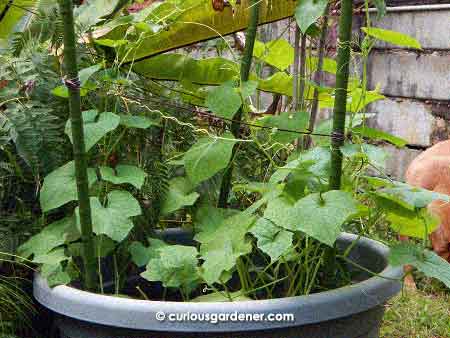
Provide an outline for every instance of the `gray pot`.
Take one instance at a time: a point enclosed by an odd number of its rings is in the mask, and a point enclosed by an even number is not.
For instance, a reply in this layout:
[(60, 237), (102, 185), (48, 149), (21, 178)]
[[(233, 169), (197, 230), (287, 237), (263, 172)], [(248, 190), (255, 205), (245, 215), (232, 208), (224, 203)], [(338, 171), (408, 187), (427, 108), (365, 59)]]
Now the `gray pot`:
[[(349, 258), (358, 264), (372, 271), (378, 271), (383, 277), (371, 277), (353, 285), (325, 292), (304, 296), (267, 300), (219, 303), (168, 302), (137, 300), (90, 293), (66, 286), (60, 286), (50, 289), (44, 279), (36, 275), (34, 283), (34, 295), (38, 302), (55, 313), (62, 338), (199, 338), (203, 337), (218, 338), (378, 338), (386, 301), (399, 292), (402, 283), (394, 280), (402, 277), (402, 269), (388, 266), (387, 261), (388, 248), (379, 242), (361, 237), (351, 251)], [(344, 234), (338, 239), (338, 245), (342, 250), (358, 238), (354, 235)], [(286, 314), (289, 318), (284, 321), (258, 320), (258, 316), (270, 316), (274, 314)], [(239, 321), (238, 313), (254, 317), (254, 321)], [(191, 321), (184, 320), (174, 321), (176, 314), (189, 315)], [(215, 315), (224, 317), (228, 315), (230, 320), (213, 323)], [(210, 314), (211, 321), (195, 321), (195, 316), (199, 317)], [(163, 313), (166, 320), (158, 319)]]

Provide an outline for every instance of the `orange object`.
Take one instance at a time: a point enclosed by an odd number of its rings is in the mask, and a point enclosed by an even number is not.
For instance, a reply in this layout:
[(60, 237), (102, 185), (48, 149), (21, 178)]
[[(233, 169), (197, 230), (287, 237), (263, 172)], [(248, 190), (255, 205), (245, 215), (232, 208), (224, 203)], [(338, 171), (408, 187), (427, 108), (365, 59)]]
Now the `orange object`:
[[(441, 193), (450, 195), (450, 139), (436, 144), (422, 153), (414, 159), (408, 168), (405, 177), (408, 184)], [(450, 203), (438, 200), (431, 203), (428, 207), (429, 211), (440, 219), (440, 223), (438, 227), (430, 236), (434, 251), (442, 257), (450, 262)], [(407, 240), (407, 237), (401, 237), (400, 240)]]

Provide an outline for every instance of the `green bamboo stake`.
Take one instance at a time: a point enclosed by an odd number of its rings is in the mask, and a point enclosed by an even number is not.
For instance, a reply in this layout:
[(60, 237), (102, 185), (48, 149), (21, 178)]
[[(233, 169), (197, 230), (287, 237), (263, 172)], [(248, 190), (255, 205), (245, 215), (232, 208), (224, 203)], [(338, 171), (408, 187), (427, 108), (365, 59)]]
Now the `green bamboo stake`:
[[(319, 44), (318, 61), (317, 67), (316, 71), (314, 75), (314, 83), (319, 86), (323, 85), (322, 84), (323, 74), (323, 66), (325, 55), (326, 40), (328, 32), (328, 23), (329, 7), (329, 3), (325, 11), (323, 24), (322, 25), (322, 30)], [(308, 128), (308, 131), (313, 132), (315, 127), (316, 122), (319, 109), (319, 88), (314, 89), (311, 111)], [(312, 143), (312, 139), (310, 135), (305, 135), (305, 149), (309, 149)]]
[(64, 28), (64, 63), (66, 74), (66, 84), (69, 94), (69, 104), (73, 146), (73, 151), (79, 207), (79, 211), (81, 230), (81, 236), (83, 247), (82, 258), (84, 270), (83, 281), (85, 290), (94, 291), (96, 288), (96, 263), (93, 239), (91, 212), (89, 197), (89, 191), (87, 169), (87, 164), (81, 108), (76, 49), (76, 43), (74, 25), (72, 0), (59, 0), (60, 13), (63, 20)]
[[(241, 68), (240, 75), (241, 83), (247, 82), (249, 78), (251, 67), (254, 47), (259, 19), (260, 0), (251, 0), (250, 5), (250, 18), (248, 27), (246, 33), (246, 40), (244, 52), (241, 62)], [(232, 175), (234, 166), (233, 162), (237, 149), (237, 145), (233, 149), (232, 158), (230, 163), (225, 172), (222, 180), (218, 203), (218, 207), (223, 208), (227, 207), (227, 203), (231, 186)], [(231, 126), (231, 131), (235, 138), (240, 138), (240, 129), (243, 112), (242, 107), (235, 116)]]
[(333, 133), (331, 141), (331, 170), (329, 184), (330, 190), (339, 190), (341, 186), (342, 166), (342, 155), (340, 148), (344, 143), (347, 96), (347, 89), (348, 85), (351, 43), (352, 17), (353, 7), (352, 0), (341, 0), (341, 12), (339, 24), (339, 43), (337, 59), (337, 72), (336, 77), (335, 100), (333, 115)]

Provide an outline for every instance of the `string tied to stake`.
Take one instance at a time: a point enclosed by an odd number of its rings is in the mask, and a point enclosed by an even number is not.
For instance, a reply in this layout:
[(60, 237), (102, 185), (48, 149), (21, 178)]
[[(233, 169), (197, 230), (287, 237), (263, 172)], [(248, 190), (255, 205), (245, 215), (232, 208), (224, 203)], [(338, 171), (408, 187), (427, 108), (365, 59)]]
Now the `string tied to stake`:
[(78, 77), (76, 78), (71, 79), (67, 79), (67, 77), (63, 77), (62, 81), (65, 86), (69, 89), (76, 90), (80, 90), (81, 86), (81, 83)]
[(335, 143), (340, 143), (344, 142), (346, 138), (345, 134), (341, 132), (333, 131), (330, 136), (332, 141)]

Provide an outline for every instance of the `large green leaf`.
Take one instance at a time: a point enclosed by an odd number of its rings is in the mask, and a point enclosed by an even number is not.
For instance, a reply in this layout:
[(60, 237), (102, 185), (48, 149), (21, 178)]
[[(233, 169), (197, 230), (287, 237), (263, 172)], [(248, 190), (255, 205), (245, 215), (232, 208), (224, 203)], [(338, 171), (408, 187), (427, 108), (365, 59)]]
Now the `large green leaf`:
[(292, 76), (284, 72), (277, 72), (265, 79), (261, 79), (259, 82), (258, 89), (267, 92), (279, 93), (280, 94), (292, 97), (293, 93), (293, 80)]
[(395, 31), (388, 30), (380, 28), (372, 27), (363, 27), (362, 30), (368, 35), (377, 39), (393, 44), (404, 47), (419, 49), (421, 49), (420, 43), (414, 38), (408, 35)]
[[(97, 234), (103, 234), (120, 243), (129, 233), (134, 226), (131, 217), (141, 215), (141, 209), (139, 203), (129, 192), (125, 191), (114, 190), (107, 195), (108, 202), (106, 206), (102, 205), (97, 197), (91, 197), (90, 199), (92, 215), (93, 231)], [(79, 217), (79, 213), (78, 208), (75, 210), (77, 225), (80, 228)]]
[(286, 144), (298, 139), (300, 134), (294, 132), (290, 132), (279, 130), (280, 129), (291, 130), (296, 131), (300, 131), (304, 132), (308, 126), (309, 118), (309, 114), (306, 112), (290, 112), (286, 111), (279, 115), (267, 116), (262, 118), (258, 120), (258, 124), (267, 127), (272, 127), (271, 135), (271, 139), (275, 142)]
[[(336, 74), (337, 70), (337, 65), (336, 60), (330, 58), (324, 57), (323, 60), (322, 71), (327, 72), (331, 74)], [(318, 67), (318, 62), (319, 58), (315, 56), (307, 56), (306, 61), (306, 65), (308, 69), (311, 73), (316, 71)]]
[[(97, 110), (89, 110), (82, 113), (84, 126), (84, 131), (86, 151), (88, 151), (100, 140), (109, 132), (115, 130), (118, 126), (120, 122), (120, 117), (112, 112), (104, 112), (99, 114)], [(69, 137), (72, 142), (71, 123), (69, 119), (66, 125), (65, 132)]]
[(123, 184), (127, 183), (132, 185), (138, 189), (141, 189), (147, 175), (145, 171), (136, 166), (130, 165), (117, 165), (114, 169), (109, 167), (101, 166), (100, 169), (100, 173), (103, 180), (110, 182), (114, 184)]
[(298, 158), (293, 160), (289, 162), (284, 166), (276, 170), (270, 178), (270, 182), (276, 183), (285, 180), (288, 175), (294, 172), (298, 171), (303, 172), (306, 170), (318, 177), (326, 179), (329, 176), (331, 159), (331, 156), (329, 148), (321, 147), (314, 147), (314, 148), (305, 152), (299, 154)]
[(62, 269), (61, 263), (70, 260), (70, 258), (66, 256), (64, 248), (58, 248), (46, 254), (37, 256), (34, 257), (33, 262), (40, 265), (40, 275), (46, 279), (50, 287), (53, 287), (57, 285), (70, 283), (71, 279), (70, 275)]
[(195, 247), (177, 245), (165, 246), (158, 249), (159, 253), (159, 258), (152, 258), (148, 263), (146, 271), (141, 274), (142, 277), (150, 281), (161, 281), (165, 287), (175, 287), (173, 288), (183, 287), (188, 290), (192, 289), (199, 280), (198, 266), (198, 261), (197, 257), (198, 253)]
[(411, 265), (415, 267), (424, 274), (429, 277), (435, 278), (443, 282), (446, 286), (450, 288), (450, 264), (444, 259), (440, 257), (433, 252), (422, 248), (410, 243), (402, 243), (392, 246), (391, 249), (389, 259), (389, 263), (394, 266)]
[(66, 243), (67, 239), (75, 240), (77, 236), (69, 236), (76, 231), (75, 221), (74, 217), (67, 217), (52, 223), (46, 227), (40, 232), (32, 237), (18, 248), (18, 253), (20, 257), (28, 258), (32, 255), (39, 256), (45, 255), (54, 249)]
[(332, 246), (341, 232), (341, 228), (344, 222), (351, 216), (357, 212), (356, 202), (349, 193), (341, 191), (330, 191), (323, 194), (316, 193), (311, 194), (301, 199), (292, 206), (285, 204), (272, 205), (270, 213), (265, 212), (264, 216), (280, 227), (295, 231), (300, 231), (310, 236), (327, 245)]
[(200, 250), (201, 257), (205, 260), (201, 268), (201, 272), (203, 277), (208, 284), (219, 282), (223, 273), (232, 270), (235, 266), (237, 259), (241, 256), (250, 253), (251, 249), (251, 243), (245, 240), (245, 236), (249, 230), (254, 221), (254, 217), (244, 213), (239, 213), (224, 220), (214, 229), (210, 226), (206, 229), (207, 233), (201, 233), (195, 238), (201, 243)]
[(99, 39), (95, 40), (95, 43), (100, 45), (103, 46), (114, 48), (117, 48), (124, 45), (128, 43), (128, 40), (121, 40), (103, 39)]
[(200, 139), (188, 150), (184, 156), (184, 162), (188, 177), (195, 185), (211, 177), (223, 169), (227, 167), (231, 158), (233, 146), (238, 141), (232, 137), (231, 134), (226, 134), (221, 138), (215, 138), (205, 137)]
[[(135, 45), (129, 45), (129, 48), (133, 48), (132, 52), (127, 54), (126, 61), (135, 60), (154, 55), (205, 40), (237, 32), (245, 29), (249, 23), (250, 0), (244, 0), (232, 7), (225, 7), (223, 11), (214, 10), (211, 0), (204, 0), (188, 1), (168, 1), (153, 10), (149, 10), (146, 20), (156, 23), (171, 22), (165, 29), (160, 30), (156, 33), (151, 32)], [(263, 24), (283, 19), (293, 15), (296, 3), (292, 1), (277, 1), (271, 2), (261, 1), (260, 6), (259, 24)], [(120, 38), (123, 34), (124, 30), (119, 27), (116, 33), (112, 32), (108, 37)]]
[(149, 78), (159, 80), (182, 81), (186, 81), (197, 84), (212, 85), (218, 85), (238, 77), (239, 75), (239, 66), (237, 63), (227, 59), (219, 57), (200, 59), (195, 59), (187, 55), (174, 53), (155, 56), (133, 64), (133, 68), (136, 72), (144, 75)]
[(314, 24), (317, 20), (319, 18), (323, 15), (328, 3), (328, 0), (299, 0), (295, 13), (295, 17), (298, 25), (303, 34), (305, 34), (310, 26)]
[[(385, 96), (379, 93), (379, 89), (373, 90), (372, 91), (364, 90), (360, 87), (356, 87), (350, 83), (348, 88), (347, 107), (347, 111), (354, 113), (359, 113), (369, 104), (379, 100), (385, 99)], [(319, 102), (320, 108), (328, 108), (332, 109), (334, 106), (334, 100), (335, 96), (327, 90), (323, 92), (324, 93), (319, 92)], [(370, 118), (369, 117), (366, 113), (366, 118)], [(355, 78), (355, 85), (357, 82)], [(355, 123), (352, 124), (355, 126)], [(355, 115), (352, 116), (355, 117)]]
[(423, 239), (427, 235), (431, 234), (439, 226), (439, 219), (430, 215), (426, 209), (415, 212), (408, 210), (397, 205), (397, 207), (389, 209), (386, 213), (386, 218), (390, 223), (390, 227), (395, 230), (398, 234), (411, 237), (419, 238)]
[(161, 211), (163, 215), (169, 214), (179, 209), (184, 206), (190, 206), (195, 203), (199, 196), (198, 192), (193, 192), (193, 187), (191, 182), (187, 178), (183, 177), (176, 177), (171, 180), (169, 184), (169, 189), (165, 197)]
[(265, 44), (258, 41), (255, 47), (254, 52), (254, 56), (275, 67), (283, 71), (291, 65), (294, 61), (294, 49), (287, 40), (283, 39), (276, 39), (278, 40), (273, 40)]
[[(44, 212), (57, 208), (71, 201), (78, 199), (75, 175), (75, 169), (74, 160), (68, 163), (52, 172), (45, 177), (43, 185), (40, 191), (40, 201), (41, 207)], [(88, 185), (91, 186), (96, 180), (95, 169), (88, 168)]]
[(423, 208), (427, 206), (432, 202), (436, 200), (440, 200), (446, 202), (450, 202), (450, 196), (446, 194), (439, 193), (425, 189), (411, 186), (405, 183), (392, 181), (388, 183), (388, 186), (377, 191), (375, 194), (381, 197), (391, 200), (391, 201), (400, 205), (403, 207), (413, 211), (419, 208)]
[(216, 115), (228, 119), (232, 119), (242, 105), (241, 97), (235, 88), (229, 83), (225, 83), (221, 85), (210, 90), (206, 98), (205, 103), (208, 108)]
[(259, 249), (265, 253), (270, 257), (272, 261), (276, 261), (279, 257), (286, 253), (290, 249), (292, 248), (293, 234), (292, 232), (289, 232), (284, 229), (277, 226), (269, 220), (264, 218), (260, 218), (256, 223), (249, 231), (257, 238), (257, 245)]
[(78, 27), (80, 27), (83, 31), (98, 23), (105, 16), (112, 13), (121, 2), (121, 0), (96, 0), (92, 1), (86, 1), (80, 6), (75, 9), (74, 14), (75, 19)]
[[(233, 61), (218, 57), (202, 59), (198, 60), (183, 54), (165, 54), (153, 57), (137, 62), (133, 65), (133, 69), (138, 73), (150, 78), (157, 80), (165, 80), (204, 85), (219, 85), (239, 78), (239, 64)], [(268, 92), (279, 93), (285, 95), (292, 96), (293, 84), (293, 77), (284, 72), (277, 72), (265, 79), (260, 79), (253, 72), (249, 78), (258, 82), (258, 89)]]
[(236, 210), (230, 209), (216, 208), (206, 204), (201, 206), (197, 211), (195, 215), (194, 221), (194, 225), (195, 233), (194, 239), (200, 243), (209, 241), (212, 237), (215, 232), (225, 220), (227, 218), (233, 216), (238, 212)]
[(161, 240), (152, 238), (148, 239), (150, 246), (146, 247), (140, 242), (134, 242), (130, 244), (129, 251), (132, 257), (132, 261), (139, 267), (146, 266), (151, 259), (155, 259), (160, 257), (159, 249), (163, 247), (168, 246), (168, 244)]

